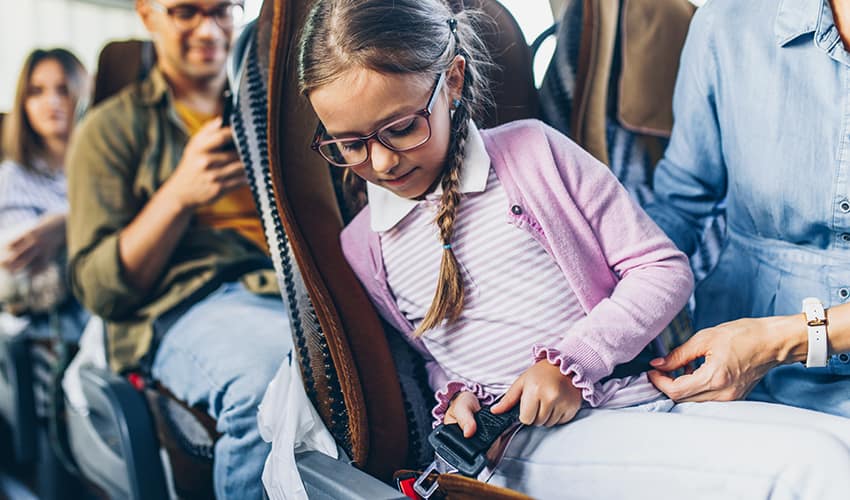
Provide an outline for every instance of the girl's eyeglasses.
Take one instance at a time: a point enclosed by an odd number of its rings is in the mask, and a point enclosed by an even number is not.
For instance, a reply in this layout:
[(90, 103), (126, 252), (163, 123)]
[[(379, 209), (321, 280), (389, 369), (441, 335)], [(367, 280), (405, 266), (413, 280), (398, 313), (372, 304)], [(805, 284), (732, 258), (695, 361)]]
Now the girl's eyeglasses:
[(316, 151), (330, 163), (338, 167), (352, 167), (360, 165), (369, 160), (370, 154), (368, 143), (373, 139), (378, 140), (382, 145), (395, 152), (405, 152), (423, 145), (431, 138), (430, 118), (433, 108), (445, 79), (445, 73), (440, 73), (425, 108), (409, 115), (394, 120), (382, 126), (368, 135), (357, 137), (330, 138), (320, 122), (311, 148)]
[(204, 18), (211, 17), (219, 27), (225, 30), (232, 30), (244, 18), (244, 8), (242, 3), (233, 1), (220, 3), (209, 9), (205, 9), (190, 3), (182, 3), (169, 7), (156, 0), (149, 0), (150, 4), (157, 10), (166, 14), (178, 30), (184, 32), (193, 30), (199, 26)]

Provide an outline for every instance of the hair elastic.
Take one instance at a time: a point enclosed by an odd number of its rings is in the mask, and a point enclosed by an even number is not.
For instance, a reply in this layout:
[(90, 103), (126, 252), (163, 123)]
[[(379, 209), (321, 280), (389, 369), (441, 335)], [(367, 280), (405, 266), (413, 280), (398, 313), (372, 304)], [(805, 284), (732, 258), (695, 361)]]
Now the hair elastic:
[(457, 27), (458, 23), (456, 18), (448, 18), (447, 22), (456, 44), (456, 51), (457, 53), (457, 48), (460, 44), (459, 37), (457, 31)]
[(452, 245), (450, 244), (443, 244), (443, 249), (448, 250), (450, 250), (452, 247)]

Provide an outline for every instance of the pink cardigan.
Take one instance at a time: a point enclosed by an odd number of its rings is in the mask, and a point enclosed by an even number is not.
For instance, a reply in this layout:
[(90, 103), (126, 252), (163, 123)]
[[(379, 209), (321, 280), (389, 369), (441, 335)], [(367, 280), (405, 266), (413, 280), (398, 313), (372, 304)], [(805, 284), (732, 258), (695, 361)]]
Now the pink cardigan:
[[(607, 168), (559, 132), (536, 120), (522, 120), (481, 132), (493, 167), (508, 196), (509, 204), (503, 208), (512, 223), (530, 233), (556, 261), (587, 315), (564, 331), (562, 340), (555, 345), (535, 347), (535, 360), (547, 359), (573, 378), (573, 384), (582, 389), (585, 400), (596, 406), (594, 385), (612, 372), (616, 365), (629, 361), (651, 342), (684, 306), (693, 289), (693, 278), (687, 259), (632, 199)], [(379, 236), (371, 227), (368, 205), (341, 233), (343, 252), (382, 317), (400, 332), (426, 359), (430, 385), (438, 394), (437, 417), (457, 389), (446, 391), (449, 378), (428, 353), (421, 341), (412, 337), (413, 326), (402, 314), (387, 283)]]

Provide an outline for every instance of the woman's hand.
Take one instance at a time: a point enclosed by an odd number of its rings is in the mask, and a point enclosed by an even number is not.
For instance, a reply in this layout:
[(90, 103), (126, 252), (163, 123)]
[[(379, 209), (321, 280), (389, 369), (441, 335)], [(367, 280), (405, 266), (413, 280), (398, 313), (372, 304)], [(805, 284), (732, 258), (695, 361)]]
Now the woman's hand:
[[(744, 398), (771, 368), (788, 361), (799, 358), (799, 342), (788, 341), (805, 335), (805, 319), (800, 315), (753, 319), (749, 318), (729, 322), (700, 331), (665, 357), (652, 360), (651, 364), (656, 369), (648, 373), (650, 381), (660, 390), (676, 402), (717, 401), (730, 401)], [(702, 356), (706, 360), (697, 370), (674, 379), (666, 373), (681, 368)], [(805, 360), (805, 349), (801, 357)]]
[(512, 385), (499, 402), (491, 408), (492, 413), (500, 414), (508, 411), (518, 403), (520, 404), (520, 415), (519, 420), (526, 425), (539, 425), (548, 427), (569, 422), (581, 408), (582, 402), (581, 390), (575, 387), (572, 382), (572, 378), (562, 374), (559, 367), (550, 363), (544, 359), (536, 363), (522, 374)]
[(455, 395), (450, 404), (444, 417), (444, 423), (449, 424), (456, 423), (462, 428), (465, 439), (471, 437), (475, 434), (477, 427), (474, 416), (481, 408), (480, 403), (477, 397), (474, 393), (467, 391), (461, 391)]
[(36, 274), (45, 268), (47, 264), (56, 258), (66, 242), (66, 215), (62, 214), (44, 215), (37, 225), (14, 240), (7, 247), (7, 255), (0, 261), (0, 265), (11, 272), (15, 272), (28, 268), (31, 274)]

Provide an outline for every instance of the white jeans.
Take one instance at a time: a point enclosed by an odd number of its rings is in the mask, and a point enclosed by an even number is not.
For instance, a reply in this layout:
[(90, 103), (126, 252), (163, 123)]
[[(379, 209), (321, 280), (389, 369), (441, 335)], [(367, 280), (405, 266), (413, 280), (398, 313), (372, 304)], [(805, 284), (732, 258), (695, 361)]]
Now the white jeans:
[(812, 499), (825, 500), (850, 498), (850, 419), (787, 406), (747, 401), (676, 404), (667, 399), (630, 408), (611, 410), (582, 410), (571, 423), (553, 428), (524, 428), (513, 438), (489, 483), (522, 491), (536, 498), (649, 499), (655, 500), (670, 499)]

